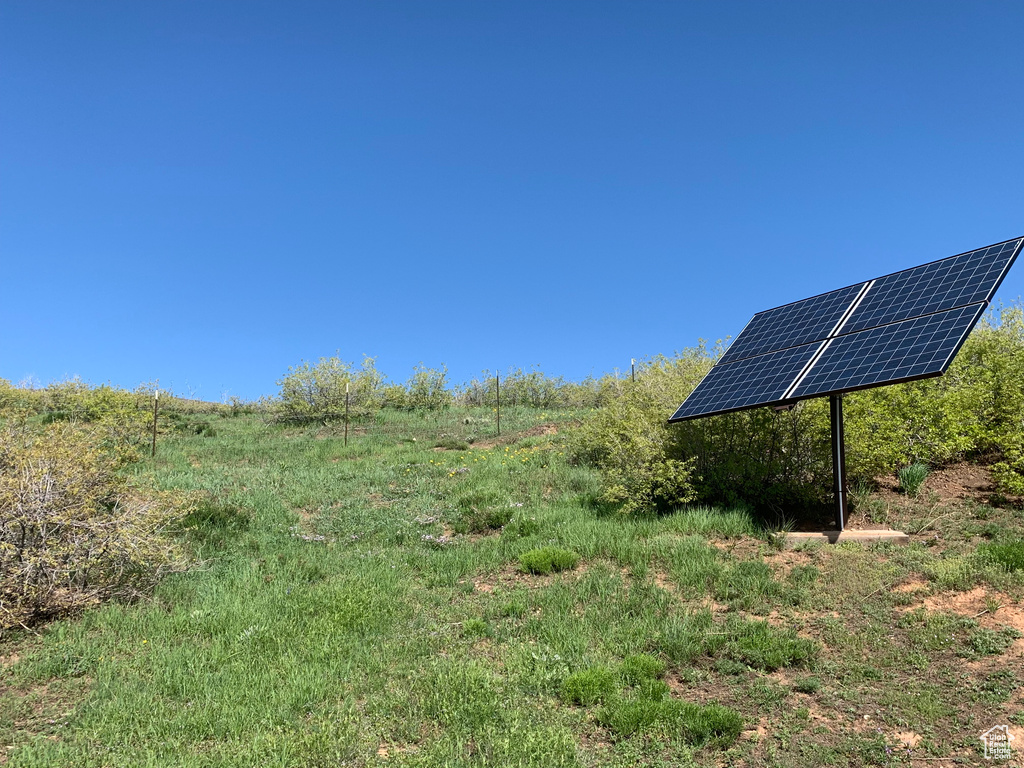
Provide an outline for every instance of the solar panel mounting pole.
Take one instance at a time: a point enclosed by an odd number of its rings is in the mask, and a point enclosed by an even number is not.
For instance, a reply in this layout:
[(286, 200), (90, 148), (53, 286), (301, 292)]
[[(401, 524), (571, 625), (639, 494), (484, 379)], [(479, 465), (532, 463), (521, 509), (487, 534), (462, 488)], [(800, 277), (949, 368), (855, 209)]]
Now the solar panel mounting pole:
[(842, 394), (832, 394), (830, 398), (830, 412), (833, 467), (833, 486), (835, 502), (835, 518), (838, 531), (844, 530), (847, 517), (847, 485), (846, 476)]

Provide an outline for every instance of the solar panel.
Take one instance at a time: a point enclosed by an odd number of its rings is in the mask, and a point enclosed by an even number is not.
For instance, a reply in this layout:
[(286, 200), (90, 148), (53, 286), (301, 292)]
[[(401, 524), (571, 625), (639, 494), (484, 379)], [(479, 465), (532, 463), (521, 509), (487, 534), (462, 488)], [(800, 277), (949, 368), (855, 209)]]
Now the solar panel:
[(865, 284), (862, 283), (755, 314), (721, 359), (719, 363), (726, 363), (827, 338), (848, 310)]
[(942, 374), (995, 294), (997, 288), (1024, 245), (1024, 238), (1017, 238), (755, 314), (720, 360), (668, 421), (678, 421), (765, 405), (790, 403), (800, 399)]
[(780, 400), (787, 389), (822, 345), (822, 341), (743, 359), (726, 365), (716, 365), (700, 383), (672, 417), (670, 421), (680, 420), (763, 405)]
[(893, 383), (942, 374), (986, 308), (986, 302), (971, 305), (840, 336), (827, 342), (825, 350), (788, 397), (796, 399), (869, 387), (884, 383)]
[(853, 332), (944, 310), (990, 300), (1021, 246), (1021, 238), (944, 259), (875, 279), (857, 310), (843, 328), (843, 332)]

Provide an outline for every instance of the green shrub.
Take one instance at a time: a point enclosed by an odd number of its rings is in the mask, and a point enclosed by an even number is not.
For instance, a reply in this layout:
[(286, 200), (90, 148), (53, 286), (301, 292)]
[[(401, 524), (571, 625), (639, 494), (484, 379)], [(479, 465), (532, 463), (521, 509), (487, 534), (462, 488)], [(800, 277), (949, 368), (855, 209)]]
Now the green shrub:
[(616, 691), (616, 677), (610, 669), (602, 666), (596, 666), (573, 673), (566, 678), (561, 687), (561, 697), (566, 703), (588, 706), (605, 700), (614, 695)]
[(528, 551), (520, 556), (519, 560), (522, 570), (528, 573), (540, 575), (574, 569), (579, 562), (579, 555), (574, 552), (554, 547), (545, 547)]
[(277, 407), (278, 418), (284, 421), (303, 423), (318, 422), (325, 424), (344, 418), (346, 413), (346, 394), (348, 394), (348, 408), (350, 419), (365, 418), (380, 408), (383, 377), (376, 369), (374, 359), (366, 356), (359, 368), (335, 356), (321, 359), (314, 365), (304, 361), (290, 368), (285, 376), (276, 382), (280, 388)]
[(979, 554), (986, 560), (1001, 566), (1010, 572), (1024, 570), (1024, 539), (1003, 542), (982, 544), (979, 548)]
[(412, 375), (406, 384), (407, 395), (406, 400), (406, 408), (438, 409), (446, 407), (452, 404), (452, 395), (447, 388), (447, 369), (444, 365), (439, 369), (428, 368), (421, 364), (415, 367)]
[(927, 465), (917, 462), (906, 467), (900, 469), (898, 473), (899, 483), (899, 488), (907, 495), (916, 497), (929, 473)]
[(193, 510), (190, 500), (180, 493), (155, 491), (139, 482), (131, 483), (119, 472), (124, 456), (108, 445), (103, 428), (54, 423), (37, 432), (9, 422), (0, 432), (0, 567), (0, 627), (77, 609), (103, 599), (138, 596), (165, 573), (183, 569), (187, 562), (179, 545), (168, 534), (172, 525)]
[(693, 500), (697, 497), (692, 481), (695, 459), (679, 455), (675, 441), (677, 434), (666, 418), (699, 381), (712, 362), (701, 347), (674, 359), (660, 358), (645, 362), (642, 375), (634, 382), (622, 382), (622, 394), (603, 408), (594, 412), (570, 437), (569, 448), (573, 459), (593, 464), (601, 470), (603, 480), (602, 501), (619, 506), (622, 515), (672, 509)]

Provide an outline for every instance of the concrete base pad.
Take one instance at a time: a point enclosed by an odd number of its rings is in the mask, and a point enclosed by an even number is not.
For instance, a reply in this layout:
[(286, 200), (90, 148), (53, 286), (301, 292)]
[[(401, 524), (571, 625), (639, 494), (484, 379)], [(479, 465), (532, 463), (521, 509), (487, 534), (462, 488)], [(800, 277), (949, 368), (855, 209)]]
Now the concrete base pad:
[(775, 534), (776, 538), (781, 540), (785, 548), (790, 549), (810, 542), (823, 543), (845, 543), (854, 542), (871, 543), (884, 541), (899, 544), (909, 544), (909, 536), (901, 531), (891, 530), (852, 530), (848, 529), (841, 532), (837, 530), (817, 532), (799, 532), (779, 533)]

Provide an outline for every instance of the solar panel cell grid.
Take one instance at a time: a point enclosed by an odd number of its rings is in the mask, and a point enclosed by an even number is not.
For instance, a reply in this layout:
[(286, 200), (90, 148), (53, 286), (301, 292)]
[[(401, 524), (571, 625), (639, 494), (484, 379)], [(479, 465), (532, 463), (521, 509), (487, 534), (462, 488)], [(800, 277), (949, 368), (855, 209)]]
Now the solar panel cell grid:
[(725, 364), (718, 363), (701, 382), (672, 417), (673, 421), (764, 404), (779, 400), (794, 379), (821, 346), (821, 342), (816, 342)]
[(1003, 274), (1021, 242), (1017, 239), (893, 274), (877, 279), (863, 301), (842, 329), (844, 333), (854, 332), (927, 314), (990, 300)]
[(721, 358), (721, 363), (729, 363), (768, 352), (801, 345), (826, 338), (852, 303), (865, 283), (848, 287), (756, 314)]
[(968, 333), (983, 313), (986, 305), (981, 303), (874, 328), (839, 337), (827, 342), (828, 346), (791, 396), (800, 398), (843, 391), (941, 373)]

